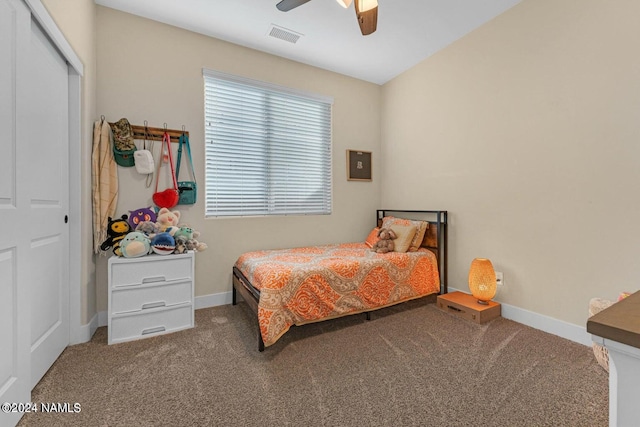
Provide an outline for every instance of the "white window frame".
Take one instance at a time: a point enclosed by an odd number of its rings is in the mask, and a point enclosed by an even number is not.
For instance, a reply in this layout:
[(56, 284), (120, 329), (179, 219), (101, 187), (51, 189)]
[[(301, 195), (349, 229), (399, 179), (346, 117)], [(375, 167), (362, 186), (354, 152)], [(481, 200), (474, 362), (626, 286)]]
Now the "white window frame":
[(205, 217), (293, 215), (326, 215), (332, 212), (332, 98), (203, 68), (204, 92), (205, 160)]

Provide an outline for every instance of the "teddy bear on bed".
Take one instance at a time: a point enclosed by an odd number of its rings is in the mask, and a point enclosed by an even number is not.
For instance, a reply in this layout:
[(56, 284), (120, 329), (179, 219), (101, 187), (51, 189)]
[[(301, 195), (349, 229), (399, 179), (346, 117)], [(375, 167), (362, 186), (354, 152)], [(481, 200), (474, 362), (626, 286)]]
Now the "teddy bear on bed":
[(379, 240), (373, 245), (372, 250), (377, 253), (385, 253), (393, 251), (395, 246), (393, 240), (397, 238), (397, 236), (393, 230), (389, 228), (381, 228), (378, 232), (378, 236)]

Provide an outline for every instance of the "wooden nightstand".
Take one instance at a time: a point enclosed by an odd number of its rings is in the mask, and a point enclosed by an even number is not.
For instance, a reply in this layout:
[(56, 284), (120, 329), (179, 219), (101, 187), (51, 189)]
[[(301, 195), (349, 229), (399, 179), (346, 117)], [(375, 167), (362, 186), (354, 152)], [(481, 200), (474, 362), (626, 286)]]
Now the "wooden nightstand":
[(447, 312), (462, 318), (473, 321), (480, 324), (484, 323), (501, 316), (501, 305), (493, 301), (489, 301), (488, 305), (480, 304), (472, 295), (457, 291), (437, 296), (437, 307)]

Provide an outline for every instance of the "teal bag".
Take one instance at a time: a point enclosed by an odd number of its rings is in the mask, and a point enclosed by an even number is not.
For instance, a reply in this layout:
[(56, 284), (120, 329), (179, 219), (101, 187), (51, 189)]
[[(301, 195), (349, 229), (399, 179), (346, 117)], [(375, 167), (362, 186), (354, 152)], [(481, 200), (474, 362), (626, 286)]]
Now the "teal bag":
[(179, 143), (177, 160), (176, 171), (176, 179), (178, 179), (182, 154), (183, 146), (186, 146), (186, 151), (187, 153), (189, 166), (193, 177), (193, 181), (177, 181), (178, 186), (179, 198), (178, 205), (192, 205), (196, 203), (197, 197), (197, 185), (196, 181), (188, 135), (184, 132), (179, 139)]

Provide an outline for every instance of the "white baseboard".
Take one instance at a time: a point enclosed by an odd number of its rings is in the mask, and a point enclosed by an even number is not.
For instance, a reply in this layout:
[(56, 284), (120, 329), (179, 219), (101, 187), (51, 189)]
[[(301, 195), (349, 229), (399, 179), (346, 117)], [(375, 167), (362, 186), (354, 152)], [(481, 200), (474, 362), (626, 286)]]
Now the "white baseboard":
[(72, 337), (70, 341), (70, 345), (81, 344), (90, 341), (99, 325), (98, 316), (97, 312), (92, 318), (88, 324), (82, 325), (77, 330), (74, 337)]
[[(592, 335), (586, 332), (586, 328), (553, 318), (501, 302), (501, 316), (505, 318), (531, 327), (549, 333), (553, 334), (586, 346), (592, 346)], [(449, 292), (457, 291), (469, 293), (467, 291), (449, 287)]]
[(108, 325), (108, 312), (106, 311), (102, 311), (98, 313), (98, 323), (99, 327), (106, 326)]
[(227, 305), (232, 303), (232, 293), (230, 290), (229, 292), (225, 292), (200, 296), (195, 298), (195, 310), (199, 309), (206, 308), (223, 305)]

